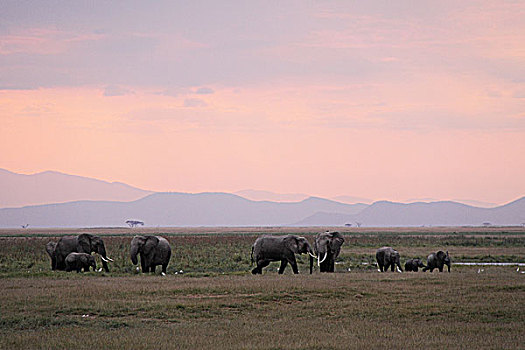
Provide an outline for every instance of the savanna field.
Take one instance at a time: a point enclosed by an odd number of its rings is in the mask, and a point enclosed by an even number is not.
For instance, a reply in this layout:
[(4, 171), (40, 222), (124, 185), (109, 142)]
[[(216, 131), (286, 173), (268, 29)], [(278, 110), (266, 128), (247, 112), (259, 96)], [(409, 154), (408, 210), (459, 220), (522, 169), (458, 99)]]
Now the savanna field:
[[(476, 349), (516, 349), (525, 347), (525, 275), (514, 266), (452, 266), (451, 273), (378, 273), (375, 264), (375, 250), (383, 245), (392, 246), (401, 253), (402, 266), (408, 258), (425, 258), (431, 251), (448, 250), (453, 262), (525, 262), (525, 228), (484, 228), (340, 229), (346, 239), (334, 274), (320, 274), (316, 266), (312, 275), (308, 275), (308, 256), (298, 256), (299, 275), (293, 275), (289, 265), (283, 275), (277, 275), (278, 263), (273, 263), (259, 276), (251, 276), (250, 249), (257, 236), (264, 233), (303, 235), (312, 243), (318, 228), (152, 228), (132, 229), (38, 230), (0, 230), (0, 337), (0, 349), (93, 349), (147, 348), (200, 349), (323, 349), (374, 348), (413, 349), (428, 347)], [(50, 260), (44, 249), (45, 244), (64, 235), (76, 235), (85, 232), (102, 236), (109, 256), (114, 260), (108, 272), (70, 273), (50, 270)], [(159, 234), (170, 240), (173, 252), (167, 276), (151, 275), (137, 274), (129, 258), (130, 242), (134, 234)]]

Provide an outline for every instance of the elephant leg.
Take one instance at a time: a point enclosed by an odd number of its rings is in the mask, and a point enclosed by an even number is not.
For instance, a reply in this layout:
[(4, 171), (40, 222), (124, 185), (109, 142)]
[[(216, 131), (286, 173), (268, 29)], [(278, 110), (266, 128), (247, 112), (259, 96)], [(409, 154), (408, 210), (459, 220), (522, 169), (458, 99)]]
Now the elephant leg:
[(104, 261), (102, 261), (103, 269), (104, 267), (105, 272), (109, 272), (109, 269), (107, 263)]
[(331, 260), (328, 268), (328, 272), (334, 272), (335, 270), (335, 260)]
[(282, 261), (281, 259), (281, 264), (279, 269), (278, 274), (283, 274), (284, 271), (288, 263), (288, 260), (284, 259)]
[(394, 272), (395, 270), (395, 265), (396, 264), (392, 263), (390, 265), (391, 272)]
[(299, 273), (298, 270), (297, 264), (295, 258), (295, 257), (291, 260), (290, 261), (290, 265), (291, 263), (292, 270), (294, 274), (298, 274)]
[(167, 266), (167, 264), (163, 264), (162, 267), (162, 271), (165, 275), (166, 274)]
[(257, 261), (257, 265), (252, 271), (253, 274), (262, 274), (262, 269), (270, 264), (270, 260), (269, 260), (262, 259)]
[[(416, 266), (413, 270), (414, 272), (418, 272), (418, 267)], [(408, 270), (407, 269), (407, 271), (408, 271)]]
[(140, 260), (142, 271), (143, 272), (147, 272), (147, 270), (149, 270), (146, 266), (144, 257), (142, 256), (144, 255), (141, 255)]
[(443, 272), (443, 267), (439, 267), (439, 272)]
[(150, 272), (153, 274), (155, 274), (156, 266), (157, 265), (152, 264), (150, 268)]

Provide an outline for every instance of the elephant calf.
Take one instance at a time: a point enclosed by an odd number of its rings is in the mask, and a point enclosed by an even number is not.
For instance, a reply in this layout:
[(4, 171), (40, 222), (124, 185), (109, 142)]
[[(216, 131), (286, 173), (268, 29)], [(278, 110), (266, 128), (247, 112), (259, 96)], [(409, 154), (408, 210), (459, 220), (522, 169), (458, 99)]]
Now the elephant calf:
[(427, 258), (427, 266), (422, 270), (425, 271), (430, 270), (431, 273), (436, 267), (440, 272), (443, 272), (443, 266), (447, 264), (448, 270), (448, 272), (450, 272), (450, 268), (451, 262), (450, 257), (448, 251), (446, 253), (442, 251), (438, 251), (437, 253), (431, 253)]
[(417, 272), (419, 268), (423, 268), (426, 267), (420, 259), (410, 259), (405, 262), (405, 271), (410, 272), (410, 271)]
[(92, 267), (94, 272), (96, 269), (96, 264), (95, 259), (92, 255), (85, 253), (71, 253), (66, 256), (65, 262), (66, 268), (65, 270), (69, 272), (75, 269), (79, 273), (84, 268), (84, 272), (88, 272), (90, 267)]
[(402, 273), (402, 269), (400, 263), (400, 256), (398, 252), (391, 247), (381, 247), (376, 252), (376, 258), (378, 266), (380, 272), (386, 272), (390, 266), (392, 272), (394, 272), (394, 267), (397, 266), (398, 271)]
[(293, 235), (281, 236), (272, 236), (266, 235), (258, 238), (257, 239), (252, 247), (251, 260), (258, 265), (252, 270), (252, 274), (262, 274), (262, 269), (267, 266), (273, 261), (281, 261), (281, 263), (278, 274), (282, 274), (288, 263), (290, 263), (294, 274), (298, 274), (298, 270), (296, 261), (295, 254), (310, 254), (310, 273), (312, 273), (314, 256), (312, 248), (306, 238)]
[(140, 255), (141, 268), (143, 273), (151, 272), (154, 273), (157, 265), (162, 265), (162, 274), (165, 275), (168, 263), (169, 263), (171, 255), (171, 248), (169, 243), (165, 238), (158, 236), (142, 236), (136, 235), (131, 242), (131, 249), (130, 253), (131, 261), (135, 266), (138, 262), (137, 255)]

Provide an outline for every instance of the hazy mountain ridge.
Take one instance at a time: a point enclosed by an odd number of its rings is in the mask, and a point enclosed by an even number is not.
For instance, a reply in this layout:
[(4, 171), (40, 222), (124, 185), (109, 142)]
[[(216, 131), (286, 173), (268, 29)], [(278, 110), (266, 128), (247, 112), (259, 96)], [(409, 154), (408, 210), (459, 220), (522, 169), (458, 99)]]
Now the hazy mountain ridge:
[[(365, 226), (446, 226), (481, 225), (486, 222), (496, 225), (520, 225), (525, 223), (525, 197), (495, 208), (482, 208), (451, 201), (416, 202), (407, 204), (388, 201), (378, 201), (369, 205), (361, 203), (352, 204), (316, 197), (302, 198), (305, 194), (289, 194), (281, 195), (266, 191), (249, 191), (258, 196), (275, 196), (276, 201), (262, 200), (251, 200), (235, 194), (210, 192), (193, 194), (189, 193), (154, 193), (135, 188), (119, 182), (109, 182), (51, 171), (28, 175), (21, 175), (0, 168), (0, 206), (17, 206), (15, 202), (24, 207), (0, 209), (0, 227), (18, 227), (24, 224), (32, 226), (59, 227), (122, 226), (127, 219), (141, 219), (149, 226), (334, 226), (360, 223)], [(302, 200), (291, 201), (294, 197)]]
[(311, 197), (299, 202), (286, 202), (252, 201), (233, 194), (212, 192), (195, 194), (185, 193), (155, 193), (135, 201), (128, 202), (106, 201), (78, 201), (66, 203), (0, 209), (0, 227), (17, 227), (23, 224), (29, 224), (33, 227), (81, 227), (104, 226), (123, 226), (125, 221), (132, 218), (142, 220), (149, 226), (336, 226), (358, 222), (365, 226), (449, 226), (480, 225), (486, 222), (496, 225), (519, 225), (525, 222), (525, 197), (511, 203), (493, 209), (479, 208), (448, 201), (426, 203), (420, 202), (406, 204), (384, 201), (376, 202), (369, 206), (362, 204), (349, 205), (321, 198)]
[(120, 182), (109, 182), (81, 176), (66, 174), (54, 171), (46, 171), (29, 175), (16, 173), (0, 168), (0, 208), (57, 203), (62, 203), (81, 200), (99, 200), (122, 201), (132, 201), (143, 197), (154, 192), (139, 189)]
[(335, 226), (359, 222), (364, 226), (373, 227), (396, 226), (478, 226), (487, 223), (494, 225), (521, 225), (525, 223), (525, 197), (495, 208), (481, 208), (451, 201), (423, 202), (418, 202), (406, 204), (387, 201), (380, 201), (376, 202), (354, 215), (321, 215), (318, 213), (294, 224), (298, 225), (326, 226), (330, 223)]
[(0, 209), (0, 227), (16, 227), (23, 224), (29, 224), (33, 227), (79, 227), (102, 226), (123, 226), (126, 220), (132, 218), (143, 220), (149, 226), (277, 226), (286, 225), (300, 220), (319, 211), (335, 211), (350, 214), (356, 213), (363, 209), (363, 205), (352, 205), (340, 203), (320, 198), (311, 197), (299, 202), (282, 203), (265, 201), (252, 201), (233, 194), (225, 193), (200, 193), (196, 194), (182, 193), (155, 193), (135, 201), (129, 202), (87, 201), (78, 201), (67, 203)]

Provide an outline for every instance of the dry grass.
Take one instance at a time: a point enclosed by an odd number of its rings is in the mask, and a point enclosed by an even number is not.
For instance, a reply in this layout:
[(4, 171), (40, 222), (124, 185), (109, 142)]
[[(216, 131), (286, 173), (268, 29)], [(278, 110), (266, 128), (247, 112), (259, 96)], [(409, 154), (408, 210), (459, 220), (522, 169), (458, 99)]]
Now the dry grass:
[[(310, 349), (413, 348), (434, 347), (447, 348), (514, 349), (522, 347), (525, 342), (523, 327), (525, 323), (525, 274), (517, 273), (513, 267), (484, 267), (484, 273), (478, 273), (478, 267), (453, 267), (453, 273), (377, 273), (373, 265), (362, 266), (362, 261), (373, 261), (376, 247), (390, 244), (400, 251), (403, 257), (423, 256), (438, 249), (449, 249), (453, 259), (484, 260), (490, 257), (512, 261), (525, 261), (525, 234), (516, 232), (509, 236), (502, 232), (461, 235), (431, 232), (421, 235), (388, 232), (348, 235), (336, 274), (306, 274), (307, 258), (300, 259), (300, 275), (276, 275), (276, 263), (261, 276), (250, 276), (249, 249), (255, 238), (255, 232), (223, 229), (222, 233), (201, 231), (188, 234), (180, 231), (163, 232), (172, 242), (174, 254), (166, 277), (132, 274), (129, 259), (129, 233), (105, 237), (108, 252), (115, 259), (110, 274), (50, 272), (44, 245), (52, 237), (72, 232), (59, 230), (37, 233), (32, 237), (17, 237), (14, 233), (0, 239), (0, 289), (3, 294), (0, 304), (0, 349), (101, 348), (155, 348)], [(285, 231), (304, 234), (312, 241), (311, 233), (304, 231)], [(181, 276), (173, 273), (183, 268), (187, 273)]]
[(387, 347), (402, 348), (440, 347), (445, 348), (519, 348), (525, 341), (524, 333), (525, 277), (508, 268), (498, 268), (479, 275), (474, 268), (450, 274), (384, 274), (358, 273), (323, 275), (297, 275), (231, 276), (200, 278), (145, 276), (102, 278), (74, 275), (69, 279), (1, 279), (0, 284), (3, 293), (0, 326), (0, 348), (72, 348), (81, 343), (81, 348), (288, 348), (333, 349)]

